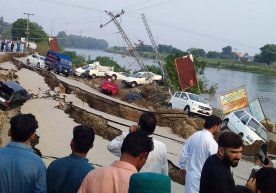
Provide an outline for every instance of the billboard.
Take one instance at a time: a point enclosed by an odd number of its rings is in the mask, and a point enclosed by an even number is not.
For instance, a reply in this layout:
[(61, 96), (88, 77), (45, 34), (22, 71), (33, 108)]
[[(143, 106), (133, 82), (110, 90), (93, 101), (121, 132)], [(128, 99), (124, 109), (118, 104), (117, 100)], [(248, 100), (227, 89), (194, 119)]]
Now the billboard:
[(180, 83), (180, 86), (182, 90), (185, 90), (190, 87), (197, 85), (197, 80), (196, 76), (195, 65), (193, 61), (193, 58), (191, 54), (175, 59), (176, 69), (178, 74), (178, 78)]
[(264, 114), (260, 103), (258, 98), (254, 100), (249, 103), (249, 108), (253, 117), (254, 117), (259, 121), (261, 121), (265, 119), (265, 115)]
[(223, 114), (227, 114), (231, 112), (239, 109), (244, 108), (248, 106), (248, 100), (246, 87), (242, 87), (235, 89), (228, 92), (220, 96), (219, 98), (222, 109)]

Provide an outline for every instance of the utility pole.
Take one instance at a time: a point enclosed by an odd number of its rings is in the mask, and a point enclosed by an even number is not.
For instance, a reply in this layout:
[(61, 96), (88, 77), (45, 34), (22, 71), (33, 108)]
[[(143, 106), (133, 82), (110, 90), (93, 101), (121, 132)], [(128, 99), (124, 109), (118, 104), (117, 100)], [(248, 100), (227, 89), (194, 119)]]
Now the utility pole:
[(161, 70), (163, 77), (169, 88), (169, 94), (171, 94), (171, 83), (167, 72), (165, 68), (164, 69), (164, 65), (162, 57), (158, 49), (155, 41), (151, 32), (150, 28), (148, 24), (144, 13), (141, 14), (141, 15), (145, 26), (147, 31), (152, 44), (152, 46), (156, 54), (157, 60), (158, 60), (159, 66)]
[(102, 28), (108, 24), (113, 21), (121, 34), (123, 38), (127, 44), (130, 50), (132, 51), (137, 62), (144, 71), (148, 72), (148, 70), (144, 63), (139, 54), (136, 50), (134, 46), (132, 44), (124, 31), (119, 23), (116, 18), (120, 17), (124, 13), (123, 9), (120, 14), (117, 14), (115, 15), (111, 12), (104, 11), (111, 17), (111, 20), (104, 24), (101, 24), (100, 27)]
[(22, 13), (28, 16), (27, 19), (27, 23), (26, 30), (25, 35), (26, 33), (26, 42), (29, 42), (29, 17), (30, 15), (34, 15), (35, 14), (27, 13)]

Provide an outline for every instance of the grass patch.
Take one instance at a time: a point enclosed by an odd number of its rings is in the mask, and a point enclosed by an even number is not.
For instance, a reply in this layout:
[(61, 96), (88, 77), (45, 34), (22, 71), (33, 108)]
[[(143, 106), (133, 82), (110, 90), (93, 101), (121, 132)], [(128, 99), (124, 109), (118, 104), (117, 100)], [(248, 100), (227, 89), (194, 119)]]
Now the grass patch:
[(206, 66), (209, 67), (217, 68), (234, 70), (238, 71), (242, 71), (254, 73), (269, 75), (276, 76), (276, 67), (272, 66), (267, 66), (263, 64), (259, 64), (252, 62), (245, 62), (232, 60), (228, 59), (210, 58), (204, 59), (206, 58), (198, 58), (199, 61), (206, 61)]

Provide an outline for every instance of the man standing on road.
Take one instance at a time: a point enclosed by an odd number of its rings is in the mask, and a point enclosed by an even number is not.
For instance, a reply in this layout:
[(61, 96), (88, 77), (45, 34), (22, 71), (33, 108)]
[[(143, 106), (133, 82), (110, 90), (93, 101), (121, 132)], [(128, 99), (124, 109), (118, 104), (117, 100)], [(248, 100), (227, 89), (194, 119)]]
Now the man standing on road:
[(184, 176), (185, 186), (185, 192), (190, 193), (199, 193), (200, 178), (203, 165), (207, 158), (211, 155), (216, 154), (218, 147), (217, 143), (214, 139), (214, 135), (219, 134), (220, 130), (221, 119), (215, 115), (211, 115), (206, 118), (203, 130), (195, 132), (187, 141), (184, 146), (180, 156), (179, 164), (180, 168), (180, 175)]
[(92, 171), (85, 177), (79, 189), (78, 193), (128, 193), (129, 185), (130, 178), (132, 174), (140, 170), (145, 163), (149, 154), (154, 148), (152, 138), (148, 137), (146, 133), (142, 131), (135, 131), (137, 132), (132, 132), (127, 135), (123, 142), (121, 150), (122, 155), (119, 161), (114, 161), (111, 166), (99, 168)]
[(34, 153), (30, 145), (31, 142), (35, 136), (36, 129), (38, 128), (38, 124), (36, 120), (34, 115), (30, 114), (21, 114), (11, 118), (10, 123), (11, 127), (10, 132), (12, 141), (3, 148), (0, 148), (0, 193), (18, 193), (22, 192), (27, 193), (47, 193), (46, 180), (46, 170), (45, 165), (40, 157)]
[[(134, 125), (130, 127), (129, 132), (123, 132), (122, 135), (119, 136), (112, 140), (108, 146), (108, 150), (115, 155), (120, 157), (121, 156), (121, 152), (120, 152), (123, 141), (126, 136), (130, 132), (133, 132), (137, 130), (141, 130), (145, 132), (151, 137), (155, 130), (157, 122), (154, 113), (150, 112), (145, 112), (140, 116), (139, 120), (138, 125)], [(147, 160), (145, 164), (141, 170), (143, 172), (148, 172), (159, 173), (164, 175), (168, 175), (168, 167), (167, 154), (167, 150), (165, 144), (155, 139), (153, 139), (154, 146), (154, 150), (150, 153)]]
[(85, 158), (88, 152), (93, 146), (95, 136), (94, 132), (92, 128), (86, 125), (78, 125), (73, 130), (73, 138), (70, 144), (72, 150), (72, 154), (66, 157), (56, 160), (51, 163), (47, 169), (47, 187), (48, 193), (76, 193), (78, 190), (84, 178), (90, 171), (94, 169), (92, 165), (88, 163), (88, 159)]
[(235, 167), (237, 166), (241, 158), (242, 150), (242, 141), (238, 135), (232, 132), (224, 132), (219, 136), (218, 143), (218, 152), (207, 159), (203, 167), (201, 175), (200, 184), (200, 193), (232, 193), (235, 187), (235, 183), (233, 178), (233, 174), (231, 173), (230, 166)]

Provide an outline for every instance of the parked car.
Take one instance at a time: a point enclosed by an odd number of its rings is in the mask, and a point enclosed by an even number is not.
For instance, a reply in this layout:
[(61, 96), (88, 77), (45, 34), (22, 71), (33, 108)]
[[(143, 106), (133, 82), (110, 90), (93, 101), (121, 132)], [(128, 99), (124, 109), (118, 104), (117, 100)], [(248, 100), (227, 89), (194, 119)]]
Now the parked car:
[(122, 72), (108, 71), (106, 73), (105, 71), (105, 76), (111, 77), (113, 80), (118, 80), (116, 79), (120, 80), (124, 80), (130, 75), (126, 74), (128, 73)]
[(162, 80), (162, 76), (161, 75), (157, 75), (151, 72), (137, 72), (137, 73), (131, 76), (127, 77), (122, 81), (126, 86), (135, 87), (139, 85), (147, 84), (151, 83), (155, 81), (158, 82)]
[(86, 72), (90, 70), (96, 65), (92, 64), (87, 64), (83, 66), (75, 69), (74, 74), (77, 76), (84, 77), (89, 74), (87, 73), (89, 72)]
[(45, 57), (37, 54), (31, 54), (33, 55), (29, 55), (27, 58), (26, 63), (28, 65), (33, 64), (31, 65), (36, 65), (36, 66), (41, 68), (45, 68), (45, 64), (44, 60), (45, 62)]
[(49, 50), (47, 53), (45, 60), (45, 64), (48, 71), (53, 70), (55, 73), (59, 74), (61, 73), (67, 77), (73, 73), (72, 62), (71, 58), (68, 56), (61, 53)]
[(89, 78), (90, 76), (93, 79), (97, 77), (103, 77), (105, 76), (105, 72), (109, 71), (113, 71), (114, 69), (114, 67), (112, 66), (104, 66), (100, 65), (100, 62), (94, 62), (93, 65), (94, 63), (94, 67), (89, 70), (88, 71)]
[(101, 82), (100, 87), (101, 92), (102, 92), (109, 95), (116, 94), (118, 93), (119, 89), (118, 85), (111, 80), (105, 79), (104, 78)]
[(193, 113), (202, 115), (207, 116), (211, 115), (213, 113), (213, 109), (210, 104), (206, 103), (203, 97), (200, 96), (192, 93), (187, 92), (183, 92), (179, 91), (180, 92), (176, 92), (171, 98), (168, 104), (168, 108), (184, 110), (183, 111), (188, 114)]
[(4, 109), (8, 109), (22, 105), (23, 103), (29, 99), (30, 99), (30, 95), (21, 85), (16, 82), (12, 81), (0, 81), (0, 103), (3, 108), (4, 106)]
[(254, 142), (258, 140), (266, 142), (268, 137), (268, 133), (265, 127), (258, 121), (249, 113), (246, 111), (242, 109), (243, 110), (239, 110), (232, 112), (225, 117), (222, 123), (221, 128), (223, 129), (227, 128), (233, 132), (241, 136), (243, 141), (244, 145), (250, 145), (254, 143)]

